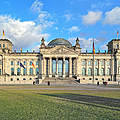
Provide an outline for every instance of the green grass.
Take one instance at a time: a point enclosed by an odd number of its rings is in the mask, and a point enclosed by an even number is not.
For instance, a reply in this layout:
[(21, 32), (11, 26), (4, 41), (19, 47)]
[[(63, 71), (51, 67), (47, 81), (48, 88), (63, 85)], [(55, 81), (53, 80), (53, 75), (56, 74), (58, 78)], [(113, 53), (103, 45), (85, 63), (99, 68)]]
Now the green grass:
[[(0, 90), (0, 120), (120, 120), (120, 92), (119, 90), (115, 91), (105, 91), (77, 90), (65, 90), (67, 91), (59, 90), (53, 90), (25, 89), (17, 89), (19, 88), (25, 88), (22, 86), (18, 87), (14, 86), (9, 87), (9, 86), (5, 87), (7, 86), (2, 87), (1, 85)], [(32, 88), (32, 86), (28, 86), (28, 88), (30, 87)], [(36, 86), (38, 88), (42, 86)], [(34, 86), (33, 86), (34, 89), (36, 87)], [(111, 99), (113, 100), (111, 102), (110, 98)], [(100, 97), (95, 97), (98, 96)]]

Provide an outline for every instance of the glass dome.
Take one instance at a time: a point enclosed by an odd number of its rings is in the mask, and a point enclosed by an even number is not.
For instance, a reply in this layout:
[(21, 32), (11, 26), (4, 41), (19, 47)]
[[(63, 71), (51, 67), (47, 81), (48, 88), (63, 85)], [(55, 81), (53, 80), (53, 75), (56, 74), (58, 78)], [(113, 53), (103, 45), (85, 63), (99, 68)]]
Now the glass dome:
[(56, 46), (63, 45), (67, 47), (72, 47), (72, 45), (69, 41), (62, 38), (57, 38), (49, 42), (48, 47), (52, 47)]

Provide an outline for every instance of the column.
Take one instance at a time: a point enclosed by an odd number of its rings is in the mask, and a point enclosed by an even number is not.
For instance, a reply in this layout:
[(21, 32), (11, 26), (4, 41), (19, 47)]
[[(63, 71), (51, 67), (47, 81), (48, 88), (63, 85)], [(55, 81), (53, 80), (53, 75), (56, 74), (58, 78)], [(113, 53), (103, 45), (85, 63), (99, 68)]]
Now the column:
[(86, 71), (86, 75), (88, 75), (88, 60), (86, 58), (86, 66), (85, 67)]
[(66, 77), (65, 72), (65, 57), (63, 57), (63, 77)]
[(46, 60), (44, 56), (43, 58), (43, 74), (44, 78), (46, 74)]
[(113, 82), (114, 80), (114, 58), (112, 58), (111, 61), (112, 65), (111, 63), (111, 76)]
[(69, 77), (72, 77), (72, 58), (70, 56), (69, 61)]
[(75, 75), (77, 75), (77, 59), (79, 58), (76, 58), (75, 63)]
[(49, 77), (52, 77), (52, 58), (50, 56), (49, 61)]
[(106, 75), (107, 67), (106, 69), (107, 65), (106, 62), (107, 62), (104, 58), (104, 76)]
[(56, 58), (56, 73), (55, 77), (58, 77), (58, 58)]

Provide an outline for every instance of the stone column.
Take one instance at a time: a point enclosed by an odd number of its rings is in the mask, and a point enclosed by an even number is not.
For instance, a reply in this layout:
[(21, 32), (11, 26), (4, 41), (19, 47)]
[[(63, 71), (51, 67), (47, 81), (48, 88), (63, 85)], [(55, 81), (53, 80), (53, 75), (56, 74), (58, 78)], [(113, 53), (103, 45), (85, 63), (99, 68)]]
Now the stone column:
[(43, 75), (45, 78), (46, 74), (46, 60), (44, 56), (43, 58)]
[(72, 77), (72, 58), (70, 56), (69, 61), (69, 77)]
[(86, 71), (86, 75), (88, 75), (88, 60), (86, 58), (85, 62), (86, 60), (86, 66), (85, 64)]
[(106, 74), (107, 70), (107, 66), (106, 62), (107, 62), (104, 58), (104, 77)]
[(66, 77), (65, 72), (65, 57), (63, 57), (63, 77)]
[(52, 77), (52, 58), (50, 56), (49, 61), (49, 77)]
[(76, 58), (75, 63), (75, 73), (77, 76), (77, 59), (79, 58)]
[(56, 58), (56, 75), (54, 76), (58, 77), (58, 58)]

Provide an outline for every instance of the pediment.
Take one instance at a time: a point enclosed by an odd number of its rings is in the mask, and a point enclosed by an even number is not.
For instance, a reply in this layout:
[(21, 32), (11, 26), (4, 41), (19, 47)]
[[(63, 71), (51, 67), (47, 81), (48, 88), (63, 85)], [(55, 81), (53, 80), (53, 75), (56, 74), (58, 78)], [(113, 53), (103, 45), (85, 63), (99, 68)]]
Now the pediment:
[(57, 47), (51, 50), (50, 51), (51, 54), (59, 54), (70, 55), (77, 54), (75, 51), (69, 48), (64, 47), (60, 46), (62, 47)]

